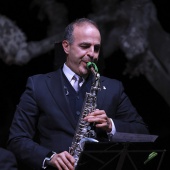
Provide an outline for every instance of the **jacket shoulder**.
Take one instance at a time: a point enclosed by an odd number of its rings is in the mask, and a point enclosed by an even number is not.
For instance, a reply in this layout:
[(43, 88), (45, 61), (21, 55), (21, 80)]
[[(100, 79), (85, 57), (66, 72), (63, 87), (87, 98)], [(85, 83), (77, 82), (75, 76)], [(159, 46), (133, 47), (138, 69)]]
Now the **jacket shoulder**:
[(119, 80), (107, 77), (103, 76), (101, 76), (101, 81), (105, 82), (109, 82), (117, 84), (121, 84), (123, 83)]
[(36, 74), (28, 77), (28, 79), (38, 80), (45, 79), (48, 77), (49, 77), (49, 78), (57, 75), (59, 71), (51, 71), (53, 72), (49, 72), (44, 74)]

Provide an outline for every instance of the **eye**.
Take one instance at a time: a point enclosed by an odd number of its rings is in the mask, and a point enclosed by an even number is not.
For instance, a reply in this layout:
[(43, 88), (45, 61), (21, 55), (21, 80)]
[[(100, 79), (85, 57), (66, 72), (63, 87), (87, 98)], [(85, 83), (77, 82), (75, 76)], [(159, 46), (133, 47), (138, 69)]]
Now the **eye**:
[(97, 52), (101, 51), (100, 50), (100, 45), (95, 45), (94, 47), (94, 51)]
[(90, 47), (90, 45), (88, 44), (81, 44), (81, 46), (80, 44), (81, 48), (86, 49)]

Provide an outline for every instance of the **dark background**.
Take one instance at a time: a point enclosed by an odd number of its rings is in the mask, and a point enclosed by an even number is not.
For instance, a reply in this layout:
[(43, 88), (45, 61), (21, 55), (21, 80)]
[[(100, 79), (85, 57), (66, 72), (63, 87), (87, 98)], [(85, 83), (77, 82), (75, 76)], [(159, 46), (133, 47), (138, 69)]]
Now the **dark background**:
[[(148, 125), (151, 133), (159, 136), (156, 142), (156, 148), (167, 149), (165, 160), (167, 160), (169, 156), (170, 128), (170, 109), (162, 98), (152, 87), (149, 83), (144, 76), (135, 77), (130, 79), (128, 75), (122, 75), (124, 68), (125, 70), (126, 59), (122, 51), (119, 50), (113, 53), (109, 58), (105, 59), (105, 68), (102, 74), (109, 77), (118, 79), (122, 81), (125, 87), (127, 93), (131, 100), (133, 104), (144, 119), (144, 120)], [(28, 77), (35, 74), (44, 73), (54, 70), (54, 60), (55, 54), (53, 49), (52, 51), (47, 53), (32, 60), (27, 64), (22, 66), (12, 65), (6, 65), (1, 59), (0, 62), (0, 112), (1, 130), (0, 143), (2, 147), (5, 147), (5, 144), (8, 137), (8, 132), (10, 124), (12, 120), (15, 109), (16, 104), (19, 102), (19, 98), (25, 88), (26, 81)], [(46, 20), (42, 21), (37, 18), (38, 9), (34, 8), (31, 8), (30, 5), (32, 1), (28, 0), (0, 0), (0, 14), (6, 16), (15, 22), (18, 26), (26, 35), (28, 41), (37, 41), (42, 39), (46, 36), (47, 32), (47, 27), (48, 23)], [(78, 17), (87, 17), (92, 10), (90, 4), (91, 0), (87, 0), (83, 3), (82, 1), (78, 0), (70, 1), (72, 0), (62, 0), (68, 8), (69, 14), (68, 16), (69, 22)], [(170, 33), (170, 24), (168, 24), (170, 20), (170, 16), (168, 0), (155, 0), (153, 1), (156, 6), (158, 19), (166, 32)], [(168, 160), (165, 162), (163, 166), (169, 166)]]

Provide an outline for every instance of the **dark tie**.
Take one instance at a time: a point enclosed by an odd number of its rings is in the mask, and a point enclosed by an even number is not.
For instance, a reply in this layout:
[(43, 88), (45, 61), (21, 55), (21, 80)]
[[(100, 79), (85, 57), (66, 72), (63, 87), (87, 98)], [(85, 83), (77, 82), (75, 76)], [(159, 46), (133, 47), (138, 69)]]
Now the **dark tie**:
[(79, 75), (74, 75), (73, 78), (75, 81), (73, 85), (74, 89), (77, 91), (79, 91), (80, 87), (80, 83), (83, 81), (82, 77), (77, 76)]

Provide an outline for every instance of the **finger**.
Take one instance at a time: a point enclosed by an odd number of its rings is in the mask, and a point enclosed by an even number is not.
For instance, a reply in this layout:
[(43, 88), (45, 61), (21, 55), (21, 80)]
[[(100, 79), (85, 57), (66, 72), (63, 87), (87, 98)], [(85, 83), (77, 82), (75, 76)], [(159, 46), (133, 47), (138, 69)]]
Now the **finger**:
[(63, 159), (58, 158), (56, 164), (58, 169), (65, 170), (70, 170), (74, 169), (72, 164), (66, 159), (65, 158)]
[(54, 161), (53, 159), (53, 164), (54, 166), (54, 162), (56, 167), (57, 166), (58, 169), (61, 170), (59, 169), (64, 170), (70, 170), (74, 169), (74, 159), (69, 153), (65, 151), (66, 152), (59, 153), (61, 154), (56, 155), (55, 160), (55, 163)]
[(101, 118), (104, 117), (102, 118), (106, 117), (106, 116), (105, 112), (101, 111), (95, 111), (93, 112), (92, 112), (85, 117), (87, 118), (91, 118), (96, 117)]
[(83, 119), (90, 123), (95, 122), (99, 122), (99, 118), (95, 117), (87, 117)]
[(66, 160), (62, 160), (64, 161), (64, 164), (63, 168), (65, 168), (67, 170), (67, 169), (71, 170), (74, 169), (74, 163), (73, 165), (70, 161)]
[(60, 157), (57, 157), (55, 160), (55, 166), (53, 167), (57, 167), (58, 170), (62, 170), (63, 164), (62, 166), (63, 163)]
[(75, 162), (75, 160), (73, 156), (71, 156), (67, 151), (66, 155), (66, 159), (67, 158), (65, 163), (67, 164), (68, 163), (70, 167), (73, 167)]

